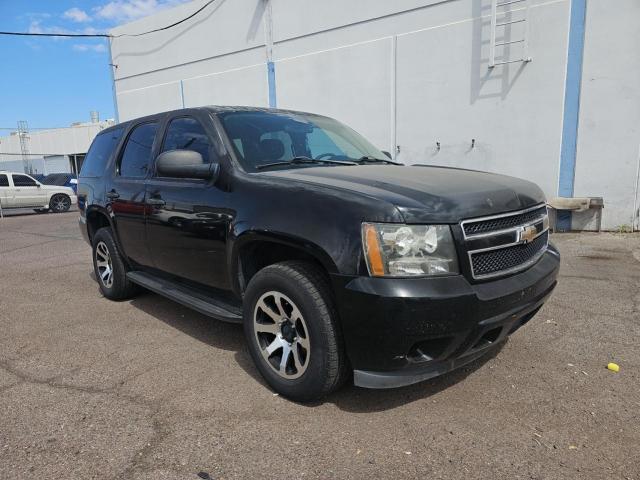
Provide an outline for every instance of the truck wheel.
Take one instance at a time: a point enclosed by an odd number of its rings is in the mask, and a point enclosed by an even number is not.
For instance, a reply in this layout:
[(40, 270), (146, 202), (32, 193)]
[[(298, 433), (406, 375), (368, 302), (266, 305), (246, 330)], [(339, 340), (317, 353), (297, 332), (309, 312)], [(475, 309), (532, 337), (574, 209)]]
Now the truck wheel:
[(105, 297), (114, 300), (122, 300), (130, 298), (136, 293), (137, 289), (136, 285), (129, 281), (126, 277), (127, 268), (117, 248), (110, 228), (105, 227), (98, 230), (94, 236), (93, 241), (93, 257), (94, 271), (101, 291)]
[(51, 199), (49, 206), (51, 210), (56, 213), (62, 213), (68, 211), (71, 205), (71, 201), (69, 196), (65, 194), (54, 194)]
[(340, 330), (337, 324), (337, 315), (326, 280), (315, 266), (306, 262), (288, 261), (269, 266), (261, 270), (250, 280), (244, 299), (244, 329), (251, 355), (259, 371), (270, 386), (277, 392), (295, 401), (310, 401), (322, 398), (341, 386), (349, 373)]

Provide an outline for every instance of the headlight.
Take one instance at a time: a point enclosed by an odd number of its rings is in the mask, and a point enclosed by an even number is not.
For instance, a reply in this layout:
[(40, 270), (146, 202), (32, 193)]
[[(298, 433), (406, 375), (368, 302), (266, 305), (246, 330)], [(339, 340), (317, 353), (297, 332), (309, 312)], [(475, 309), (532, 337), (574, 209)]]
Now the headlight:
[(369, 273), (373, 276), (394, 276), (398, 277), (442, 275), (458, 273), (458, 266), (457, 257), (450, 230), (449, 225), (413, 225), (391, 224), (363, 223), (362, 228), (363, 245)]

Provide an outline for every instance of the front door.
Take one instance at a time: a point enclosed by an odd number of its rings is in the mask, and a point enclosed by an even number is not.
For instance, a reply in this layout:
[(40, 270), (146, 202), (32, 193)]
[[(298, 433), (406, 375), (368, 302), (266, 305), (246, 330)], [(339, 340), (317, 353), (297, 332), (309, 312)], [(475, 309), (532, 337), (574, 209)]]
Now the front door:
[(14, 203), (16, 207), (42, 207), (47, 202), (47, 195), (36, 180), (27, 175), (19, 174), (12, 174), (12, 176), (14, 187)]
[(146, 239), (145, 223), (146, 219), (145, 186), (158, 128), (158, 121), (147, 121), (134, 126), (130, 131), (116, 163), (116, 170), (112, 184), (108, 187), (105, 195), (113, 213), (115, 226), (120, 243), (126, 257), (134, 263), (144, 266), (152, 266)]
[[(159, 270), (181, 278), (216, 288), (227, 288), (225, 242), (231, 215), (225, 204), (228, 194), (208, 181), (169, 178), (153, 175), (147, 186), (147, 203), (149, 207), (147, 221), (147, 234), (154, 265)], [(205, 163), (218, 161), (213, 146), (215, 131), (207, 131), (203, 125), (213, 128), (204, 118), (200, 122), (196, 116), (180, 116), (169, 120), (160, 152), (185, 149), (196, 151), (201, 154)]]

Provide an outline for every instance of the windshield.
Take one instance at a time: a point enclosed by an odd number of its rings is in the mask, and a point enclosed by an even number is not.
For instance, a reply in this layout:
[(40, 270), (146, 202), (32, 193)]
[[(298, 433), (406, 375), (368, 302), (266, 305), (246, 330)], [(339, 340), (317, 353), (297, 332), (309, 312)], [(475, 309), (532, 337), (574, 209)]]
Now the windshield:
[[(301, 157), (318, 160), (359, 160), (365, 157), (376, 159), (386, 159), (386, 155), (353, 130), (337, 121), (326, 117), (296, 113), (276, 112), (248, 111), (223, 113), (219, 115), (226, 132), (233, 144), (238, 158), (246, 171), (256, 171), (263, 165), (278, 162), (288, 162)], [(310, 166), (308, 163), (292, 162), (278, 168), (301, 168)], [(341, 163), (312, 163), (311, 166), (336, 166)]]

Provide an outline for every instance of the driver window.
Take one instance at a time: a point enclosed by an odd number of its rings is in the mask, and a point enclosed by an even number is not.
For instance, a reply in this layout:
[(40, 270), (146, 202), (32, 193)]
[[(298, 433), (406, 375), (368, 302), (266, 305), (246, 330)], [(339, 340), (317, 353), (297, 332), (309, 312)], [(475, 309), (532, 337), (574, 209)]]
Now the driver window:
[(172, 120), (167, 128), (167, 132), (164, 141), (162, 152), (173, 150), (190, 150), (195, 151), (201, 154), (203, 159), (203, 163), (211, 163), (211, 147), (208, 136), (200, 123), (196, 119), (189, 117), (182, 117)]

